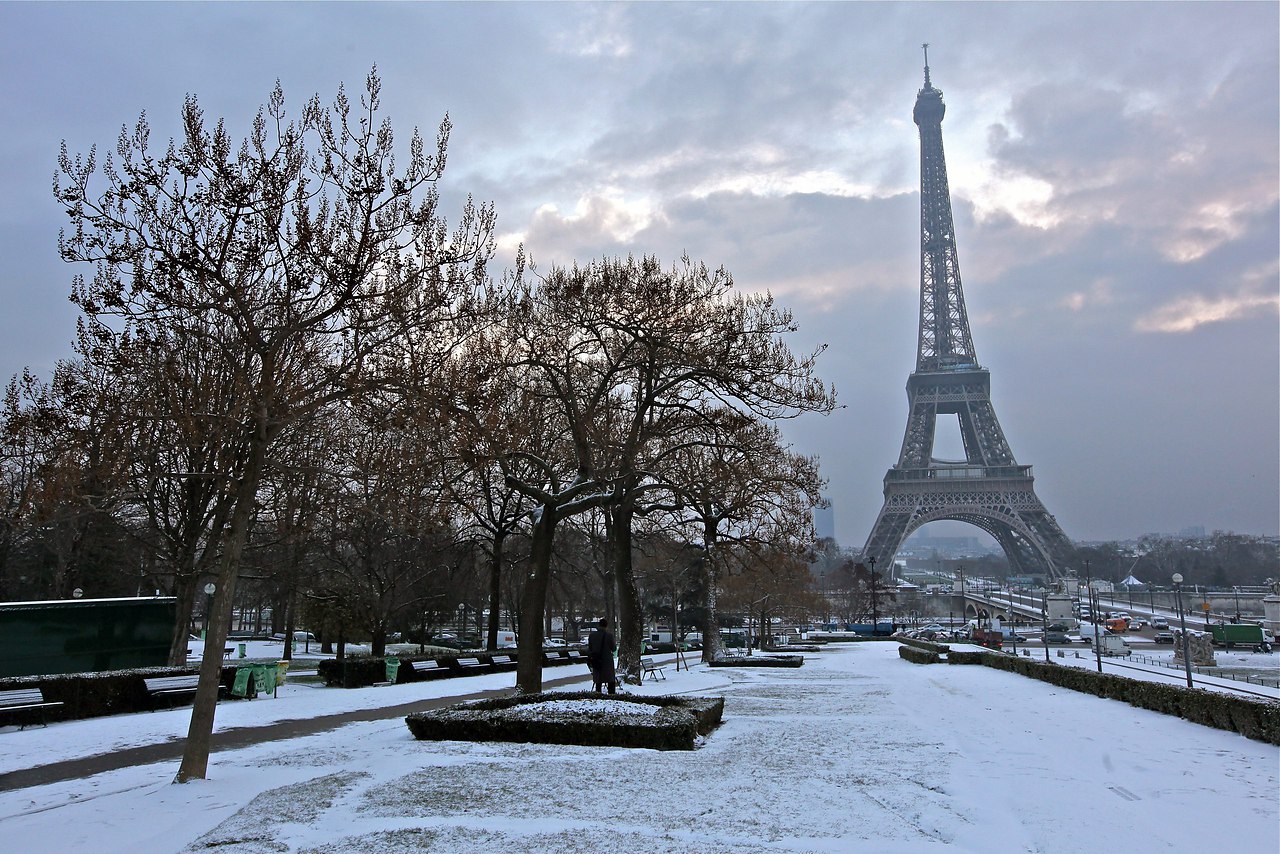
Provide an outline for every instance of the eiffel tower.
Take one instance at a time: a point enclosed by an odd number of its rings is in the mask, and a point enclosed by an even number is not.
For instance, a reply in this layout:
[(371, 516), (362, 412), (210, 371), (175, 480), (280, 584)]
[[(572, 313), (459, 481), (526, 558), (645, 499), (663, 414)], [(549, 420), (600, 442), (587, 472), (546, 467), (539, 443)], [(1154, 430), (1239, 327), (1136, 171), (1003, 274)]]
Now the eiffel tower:
[[(906, 384), (910, 411), (898, 462), (884, 477), (884, 504), (862, 553), (862, 558), (890, 562), (907, 536), (926, 523), (951, 519), (975, 525), (990, 534), (1001, 546), (1017, 575), (1040, 574), (1056, 579), (1063, 575), (1073, 546), (1035, 494), (1030, 466), (1016, 463), (990, 400), (990, 374), (977, 363), (961, 285), (941, 128), (945, 108), (941, 91), (931, 85), (925, 44), (924, 87), (918, 92), (913, 115), (920, 134), (921, 204), (921, 284), (917, 363)], [(964, 461), (946, 461), (933, 458), (936, 419), (940, 414), (957, 416), (965, 455)]]

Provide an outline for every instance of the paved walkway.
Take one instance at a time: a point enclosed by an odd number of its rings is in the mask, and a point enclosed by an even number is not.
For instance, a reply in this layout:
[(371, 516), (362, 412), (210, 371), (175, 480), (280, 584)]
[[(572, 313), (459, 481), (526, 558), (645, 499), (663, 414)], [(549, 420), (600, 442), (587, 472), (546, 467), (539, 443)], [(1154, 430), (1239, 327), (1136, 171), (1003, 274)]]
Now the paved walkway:
[[(393, 706), (358, 710), (305, 719), (294, 719), (258, 726), (235, 728), (213, 733), (210, 753), (241, 748), (252, 744), (298, 737), (335, 729), (346, 724), (402, 717), (413, 712), (438, 708), (469, 700), (509, 696), (512, 689), (504, 688), (414, 701)], [(48, 764), (0, 774), (0, 791), (13, 790), (86, 777), (113, 770), (182, 758), (185, 738), (174, 738), (164, 742)], [(585, 677), (580, 673), (576, 675), (543, 680), (544, 690), (583, 682)]]

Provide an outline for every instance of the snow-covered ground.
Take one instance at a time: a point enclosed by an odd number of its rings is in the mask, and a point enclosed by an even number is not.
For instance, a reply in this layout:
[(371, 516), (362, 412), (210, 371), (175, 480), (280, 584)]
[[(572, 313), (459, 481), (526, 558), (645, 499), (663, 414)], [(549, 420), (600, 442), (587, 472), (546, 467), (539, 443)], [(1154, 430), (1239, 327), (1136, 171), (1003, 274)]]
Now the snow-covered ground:
[[(864, 643), (809, 654), (802, 669), (694, 668), (633, 690), (725, 696), (725, 723), (694, 752), (414, 741), (401, 719), (352, 724), (333, 731), (214, 754), (208, 781), (172, 785), (176, 762), (136, 767), (79, 780), (0, 793), (0, 838), (11, 851), (177, 852), (212, 847), (238, 852), (453, 852), (576, 851), (1064, 852), (1117, 848), (1181, 852), (1221, 849), (1248, 854), (1280, 851), (1280, 748), (984, 667), (917, 666), (898, 659), (896, 643)], [(0, 731), (0, 761), (10, 770), (167, 738), (185, 731), (188, 709)], [(410, 702), (418, 698), (513, 685), (513, 674), (491, 675), (352, 691), (286, 684), (279, 699), (222, 703), (218, 711), (218, 728)]]

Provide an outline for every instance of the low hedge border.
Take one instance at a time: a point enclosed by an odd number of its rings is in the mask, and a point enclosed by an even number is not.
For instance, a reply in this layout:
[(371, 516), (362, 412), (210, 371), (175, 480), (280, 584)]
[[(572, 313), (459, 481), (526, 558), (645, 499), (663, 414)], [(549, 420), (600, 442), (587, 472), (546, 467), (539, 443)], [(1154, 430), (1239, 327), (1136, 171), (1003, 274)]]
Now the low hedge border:
[[(502, 650), (494, 653), (478, 652), (472, 654), (379, 657), (369, 656), (348, 656), (342, 659), (324, 659), (317, 663), (317, 673), (327, 687), (362, 688), (386, 681), (386, 661), (390, 658), (400, 661), (395, 680), (396, 685), (434, 678), (445, 678), (482, 673), (488, 673), (512, 670), (519, 657), (515, 650)], [(575, 663), (585, 665), (585, 657), (571, 658), (556, 651), (547, 651), (543, 657), (545, 666), (569, 665)], [(441, 667), (429, 673), (416, 673), (409, 663), (435, 660)], [(486, 667), (480, 668), (464, 668), (457, 663), (460, 658), (476, 658)], [(504, 656), (510, 659), (510, 663), (496, 665), (493, 661), (494, 656)]]
[(896, 639), (899, 643), (940, 655), (944, 655), (950, 652), (950, 646), (946, 644), (937, 643), (925, 639), (901, 637)]
[(756, 655), (754, 656), (737, 656), (725, 658), (714, 659), (708, 662), (709, 667), (801, 667), (805, 658), (801, 655)]
[[(116, 714), (153, 710), (156, 704), (143, 683), (147, 678), (194, 675), (199, 673), (199, 667), (148, 667), (128, 670), (0, 678), (0, 690), (39, 687), (46, 701), (64, 703), (60, 708), (48, 710), (47, 721), (86, 719)], [(222, 668), (220, 681), (227, 689), (222, 698), (236, 699), (231, 694), (238, 666), (228, 665)], [(189, 703), (193, 693), (184, 698)]]
[[(409, 714), (404, 721), (416, 739), (439, 740), (565, 744), (670, 750), (695, 748), (698, 735), (705, 735), (721, 723), (725, 699), (721, 697), (606, 695), (584, 691), (580, 692), (548, 692), (469, 702), (441, 709)], [(658, 706), (660, 711), (650, 717), (639, 721), (585, 711), (570, 718), (504, 716), (502, 712), (518, 707), (564, 700), (610, 701)]]
[[(1136, 707), (1171, 715), (1196, 723), (1236, 733), (1254, 740), (1280, 745), (1280, 702), (1259, 701), (1222, 693), (1134, 679), (1009, 655), (984, 652), (952, 652), (946, 656), (946, 663), (961, 665), (976, 664), (1016, 673), (1061, 687), (1129, 703)], [(900, 646), (900, 656), (910, 661), (916, 660), (906, 655)]]
[(899, 656), (904, 659), (913, 663), (920, 664), (931, 664), (942, 663), (945, 661), (939, 653), (930, 650), (920, 649), (905, 645), (901, 645), (898, 650)]

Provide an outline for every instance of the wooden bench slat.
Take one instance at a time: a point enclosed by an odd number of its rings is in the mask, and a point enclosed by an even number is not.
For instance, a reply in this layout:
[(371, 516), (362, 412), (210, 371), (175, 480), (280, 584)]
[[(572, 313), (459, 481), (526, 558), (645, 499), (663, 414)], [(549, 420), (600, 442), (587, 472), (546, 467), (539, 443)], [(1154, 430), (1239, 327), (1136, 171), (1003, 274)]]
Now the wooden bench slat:
[[(198, 689), (199, 681), (199, 674), (191, 674), (193, 675), (144, 678), (144, 687), (151, 697), (156, 697), (190, 693), (194, 694)], [(225, 685), (219, 683), (218, 688), (219, 698), (227, 690)]]
[(19, 723), (20, 729), (24, 729), (27, 724), (27, 716), (18, 715), (19, 712), (39, 711), (41, 726), (47, 726), (44, 717), (44, 710), (61, 707), (65, 704), (61, 701), (48, 701), (43, 698), (43, 689), (38, 688), (14, 689), (0, 692), (0, 714), (12, 714)]
[(18, 704), (34, 702), (43, 702), (43, 698), (42, 689), (36, 688), (34, 689), (17, 689), (5, 691), (0, 691), (0, 706), (8, 706)]

